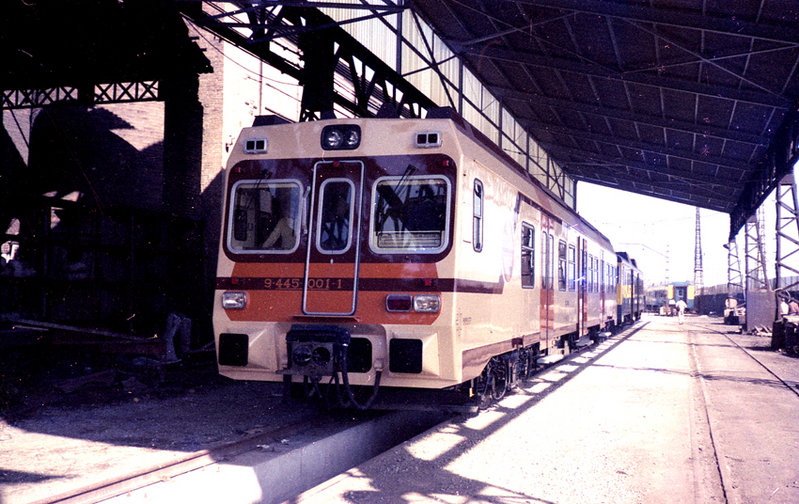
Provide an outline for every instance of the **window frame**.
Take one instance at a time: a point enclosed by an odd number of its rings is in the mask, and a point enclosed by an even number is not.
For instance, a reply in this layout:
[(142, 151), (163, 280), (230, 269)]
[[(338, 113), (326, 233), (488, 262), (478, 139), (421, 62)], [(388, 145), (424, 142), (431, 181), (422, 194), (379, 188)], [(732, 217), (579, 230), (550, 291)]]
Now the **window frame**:
[[(339, 255), (344, 254), (349, 251), (353, 244), (353, 240), (356, 188), (355, 184), (351, 179), (340, 177), (332, 177), (324, 180), (319, 187), (319, 191), (320, 195), (315, 223), (315, 234), (314, 241), (317, 251), (322, 254), (329, 255)], [(340, 183), (345, 182), (350, 187), (350, 200), (348, 216), (348, 234), (346, 246), (340, 250), (332, 250), (323, 248), (321, 243), (322, 227), (322, 221), (324, 206), (325, 188), (332, 183)]]
[[(521, 222), (521, 237), (520, 244), (521, 254), (520, 269), (521, 285), (523, 289), (531, 289), (535, 288), (535, 264), (536, 260), (535, 253), (535, 226), (527, 222)], [(527, 263), (529, 266), (529, 271), (525, 273), (525, 258), (526, 252), (530, 254)], [(527, 242), (525, 244), (525, 230), (530, 232)]]
[(475, 178), (473, 186), (473, 217), (472, 242), (474, 251), (479, 253), (483, 250), (484, 236), (484, 208), (485, 210), (484, 185), (480, 179)]
[(567, 291), (567, 246), (566, 241), (562, 239), (558, 241), (558, 266), (557, 270), (558, 280), (558, 289), (563, 292)]
[(568, 244), (567, 269), (568, 267), (567, 277), (568, 291), (573, 292), (576, 290), (576, 271), (577, 273), (576, 264), (576, 247), (572, 244)]
[[(424, 174), (412, 176), (383, 176), (378, 178), (372, 183), (371, 192), (372, 207), (369, 216), (369, 247), (372, 253), (379, 255), (414, 254), (433, 255), (443, 253), (450, 246), (451, 213), (453, 194), (452, 184), (447, 176), (432, 174)], [(377, 190), (379, 185), (387, 181), (404, 182), (416, 181), (418, 180), (430, 180), (443, 181), (447, 190), (444, 214), (444, 228), (441, 232), (442, 236), (441, 244), (435, 248), (383, 248), (378, 246), (375, 229), (377, 205), (379, 198)]]
[(555, 265), (554, 252), (554, 236), (550, 233), (542, 233), (546, 242), (545, 258), (546, 262), (545, 271), (546, 269), (546, 280), (544, 284), (546, 290), (553, 290), (554, 288)]
[(605, 273), (606, 271), (604, 258), (600, 257), (598, 261), (598, 279), (599, 281), (598, 292), (604, 293), (606, 288), (606, 277)]
[[(238, 180), (231, 186), (228, 204), (228, 219), (226, 225), (226, 247), (232, 254), (247, 255), (287, 255), (296, 252), (300, 245), (301, 239), (301, 227), (306, 203), (302, 183), (297, 179), (244, 179)], [(294, 246), (290, 249), (273, 249), (261, 248), (243, 249), (234, 243), (234, 233), (234, 226), (237, 197), (237, 191), (244, 185), (253, 186), (246, 189), (263, 190), (273, 187), (295, 187), (298, 195), (296, 213), (293, 218), (294, 219), (293, 228), (295, 236)]]

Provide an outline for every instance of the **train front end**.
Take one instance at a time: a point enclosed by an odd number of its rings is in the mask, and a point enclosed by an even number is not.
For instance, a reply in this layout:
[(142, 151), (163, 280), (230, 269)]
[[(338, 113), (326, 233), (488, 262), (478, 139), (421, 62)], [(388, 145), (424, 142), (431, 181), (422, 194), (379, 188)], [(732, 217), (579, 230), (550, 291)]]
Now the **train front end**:
[(331, 120), (293, 124), (261, 119), (268, 124), (245, 129), (238, 140), (227, 166), (213, 318), (220, 374), (237, 379), (353, 385), (384, 385), (441, 388), (458, 383), (460, 371), (452, 363), (451, 333), (452, 253), (455, 216), (456, 160), (442, 148), (447, 142), (447, 121), (380, 119)]

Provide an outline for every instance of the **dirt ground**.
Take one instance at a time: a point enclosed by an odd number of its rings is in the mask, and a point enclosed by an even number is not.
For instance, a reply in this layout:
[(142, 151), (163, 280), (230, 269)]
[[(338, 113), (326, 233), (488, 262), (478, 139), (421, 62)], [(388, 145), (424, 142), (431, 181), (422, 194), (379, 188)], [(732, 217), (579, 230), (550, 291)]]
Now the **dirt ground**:
[(188, 452), (194, 452), (292, 423), (318, 412), (318, 406), (305, 403), (282, 403), (281, 384), (233, 381), (218, 375), (213, 354), (198, 355), (163, 368), (143, 358), (123, 358), (62, 349), (57, 353), (47, 348), (28, 347), (4, 351), (0, 359), (0, 503), (31, 502), (43, 495), (53, 495), (98, 479), (175, 459)]

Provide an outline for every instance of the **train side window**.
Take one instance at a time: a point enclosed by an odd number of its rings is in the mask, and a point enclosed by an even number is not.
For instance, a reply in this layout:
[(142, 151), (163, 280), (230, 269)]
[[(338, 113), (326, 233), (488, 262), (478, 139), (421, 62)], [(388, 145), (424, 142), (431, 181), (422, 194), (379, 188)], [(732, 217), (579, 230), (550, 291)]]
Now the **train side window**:
[(533, 288), (535, 284), (535, 228), (527, 223), (522, 223), (521, 236), (521, 282), (523, 288)]
[(575, 291), (576, 285), (576, 250), (574, 245), (568, 245), (568, 291)]
[(373, 212), (371, 221), (370, 244), (373, 250), (379, 253), (401, 253), (414, 252), (428, 254), (439, 253), (448, 246), (451, 190), (449, 180), (442, 176), (404, 176), (402, 177), (384, 177), (377, 180), (373, 190)]
[(546, 275), (547, 279), (546, 286), (547, 289), (553, 289), (554, 283), (554, 239), (553, 235), (549, 234), (548, 237), (546, 247), (546, 255), (547, 261), (546, 270), (547, 268)]
[(588, 287), (587, 291), (593, 293), (595, 288), (595, 259), (593, 255), (589, 253), (588, 268)]
[(600, 292), (601, 285), (600, 270), (600, 261), (599, 257), (595, 257), (594, 265), (595, 269), (595, 277), (594, 292)]
[(599, 273), (599, 258), (594, 256), (593, 263), (593, 279), (594, 277), (593, 286), (593, 292), (599, 292), (599, 286), (600, 282)]
[(541, 270), (542, 278), (542, 289), (548, 289), (550, 281), (549, 279), (550, 275), (550, 251), (548, 241), (548, 237), (546, 232), (542, 232), (542, 251), (541, 249), (542, 257), (542, 266)]
[(301, 186), (298, 181), (286, 180), (243, 180), (234, 184), (231, 195), (231, 209), (229, 217), (227, 245), (230, 250), (237, 253), (271, 253), (284, 254), (293, 252), (298, 247), (299, 223), (298, 215), (301, 204)]
[(588, 271), (587, 260), (588, 256), (587, 251), (583, 248), (581, 256), (580, 276), (580, 280), (579, 280), (581, 284), (580, 291), (584, 293), (588, 291)]
[(558, 244), (558, 286), (560, 291), (566, 291), (567, 287), (566, 271), (567, 259), (566, 251), (567, 249), (565, 240), (560, 240)]
[(483, 219), (484, 199), (483, 184), (479, 179), (475, 179), (474, 183), (473, 198), (473, 247), (475, 251), (480, 252), (483, 247)]
[(606, 271), (604, 259), (600, 259), (598, 262), (598, 276), (600, 284), (599, 287), (599, 292), (606, 292)]

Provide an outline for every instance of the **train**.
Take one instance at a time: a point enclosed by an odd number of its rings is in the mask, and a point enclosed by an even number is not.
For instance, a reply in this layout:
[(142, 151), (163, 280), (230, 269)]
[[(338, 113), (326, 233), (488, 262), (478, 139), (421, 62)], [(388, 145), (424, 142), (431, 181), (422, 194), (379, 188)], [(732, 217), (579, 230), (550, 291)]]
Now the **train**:
[(646, 299), (647, 310), (666, 316), (672, 316), (676, 314), (676, 303), (680, 300), (686, 301), (686, 311), (692, 311), (695, 307), (695, 287), (689, 282), (674, 282), (659, 286), (648, 288)]
[(673, 282), (667, 286), (667, 292), (668, 304), (671, 306), (676, 305), (677, 302), (681, 300), (685, 301), (686, 305), (686, 310), (694, 310), (695, 302), (695, 288), (693, 284), (689, 282)]
[(633, 322), (639, 319), (641, 315), (646, 309), (646, 294), (644, 283), (643, 275), (637, 264), (636, 260), (632, 258), (625, 252), (617, 252), (617, 257), (618, 261), (617, 268), (619, 278), (617, 282), (617, 306), (618, 312), (616, 321), (623, 324)]
[(430, 109), (425, 118), (342, 118), (292, 123), (275, 116), (260, 116), (239, 134), (226, 167), (213, 318), (219, 373), (233, 379), (283, 382), (287, 388), (302, 383), (314, 390), (334, 389), (341, 405), (368, 408), (381, 388), (452, 390), (482, 400), (500, 397), (545, 360), (558, 358), (605, 335), (608, 330), (639, 319), (643, 308), (643, 276), (628, 255), (615, 251), (609, 239), (555, 195), (498, 146), (449, 107)]

